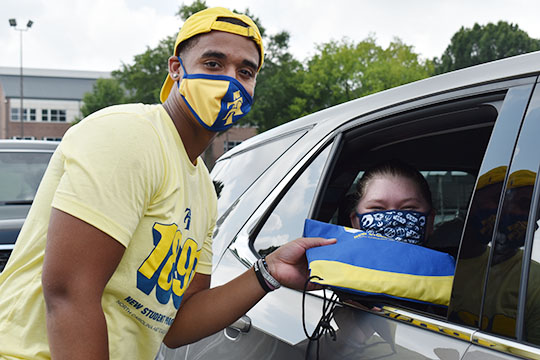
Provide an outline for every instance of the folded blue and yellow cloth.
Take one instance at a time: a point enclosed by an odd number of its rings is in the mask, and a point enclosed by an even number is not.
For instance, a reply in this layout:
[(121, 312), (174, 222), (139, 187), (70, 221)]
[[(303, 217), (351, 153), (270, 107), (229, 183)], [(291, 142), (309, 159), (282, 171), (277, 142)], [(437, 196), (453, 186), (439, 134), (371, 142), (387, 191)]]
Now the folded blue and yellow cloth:
[(450, 298), (455, 268), (455, 260), (451, 255), (420, 246), (392, 240), (381, 235), (369, 234), (364, 231), (317, 221), (306, 218), (303, 237), (337, 238), (337, 243), (331, 245), (309, 249), (306, 253), (309, 265), (310, 275), (322, 278), (311, 280), (316, 283), (359, 295), (374, 295), (431, 304), (448, 306)]

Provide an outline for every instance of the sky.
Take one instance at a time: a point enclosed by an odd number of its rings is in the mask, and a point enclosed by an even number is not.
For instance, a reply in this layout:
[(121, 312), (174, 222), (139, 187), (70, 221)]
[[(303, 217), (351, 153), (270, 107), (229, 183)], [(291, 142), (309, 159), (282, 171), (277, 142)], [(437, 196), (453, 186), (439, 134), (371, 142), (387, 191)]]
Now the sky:
[[(379, 45), (385, 47), (397, 36), (407, 45), (412, 45), (422, 59), (440, 57), (450, 42), (451, 36), (462, 27), (472, 27), (475, 22), (483, 25), (501, 20), (516, 24), (534, 38), (540, 38), (540, 1), (536, 0), (406, 0), (325, 0), (206, 0), (207, 6), (221, 6), (241, 11), (249, 7), (251, 13), (258, 17), (270, 36), (284, 30), (290, 33), (290, 50), (298, 60), (303, 61), (315, 54), (317, 44), (345, 38), (357, 42), (373, 35)], [(165, 37), (176, 34), (183, 22), (176, 14), (183, 3), (192, 4), (191, 0), (2, 0), (0, 22), (0, 67), (20, 67), (21, 33), (23, 42), (23, 67), (35, 68), (95, 71), (111, 71), (119, 69), (122, 64), (132, 64), (134, 56), (154, 47)], [(28, 31), (17, 31), (9, 25), (9, 18), (15, 18), (18, 23), (17, 29), (26, 29), (27, 20), (33, 20), (33, 25)]]

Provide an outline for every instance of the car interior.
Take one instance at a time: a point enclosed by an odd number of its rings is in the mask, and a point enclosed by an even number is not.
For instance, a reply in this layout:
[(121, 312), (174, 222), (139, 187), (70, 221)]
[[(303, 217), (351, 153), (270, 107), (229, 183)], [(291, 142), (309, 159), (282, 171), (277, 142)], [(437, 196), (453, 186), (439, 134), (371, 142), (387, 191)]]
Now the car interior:
[[(399, 159), (412, 165), (422, 172), (426, 178), (432, 192), (433, 204), (437, 213), (434, 233), (427, 241), (426, 246), (436, 250), (446, 252), (456, 258), (458, 253), (464, 222), (478, 173), (501, 103), (502, 95), (456, 102), (413, 111), (397, 116), (392, 116), (372, 122), (365, 122), (343, 134), (343, 144), (336, 159), (324, 179), (323, 190), (315, 200), (315, 208), (316, 220), (347, 226), (351, 226), (349, 218), (353, 205), (351, 200), (356, 182), (367, 168), (381, 161), (389, 159)], [(405, 301), (397, 300), (390, 302), (400, 306), (446, 316), (446, 309), (435, 308)], [(381, 299), (369, 297), (355, 297), (364, 304)]]

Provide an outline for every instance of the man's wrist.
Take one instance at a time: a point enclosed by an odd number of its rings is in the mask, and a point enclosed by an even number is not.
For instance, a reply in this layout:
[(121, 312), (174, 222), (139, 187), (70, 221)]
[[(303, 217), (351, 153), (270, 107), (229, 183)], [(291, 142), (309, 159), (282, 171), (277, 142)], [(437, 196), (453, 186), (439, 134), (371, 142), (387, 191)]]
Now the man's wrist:
[(254, 264), (253, 268), (257, 277), (257, 279), (265, 292), (270, 292), (282, 286), (271, 274), (268, 268), (268, 264), (266, 263), (265, 258), (262, 258), (257, 260)]

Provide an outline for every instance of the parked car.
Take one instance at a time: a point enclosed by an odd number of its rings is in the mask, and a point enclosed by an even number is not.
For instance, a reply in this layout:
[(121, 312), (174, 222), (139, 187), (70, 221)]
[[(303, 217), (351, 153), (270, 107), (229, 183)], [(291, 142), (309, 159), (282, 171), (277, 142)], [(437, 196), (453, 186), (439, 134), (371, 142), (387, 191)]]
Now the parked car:
[(4, 268), (29, 210), (42, 177), (53, 153), (58, 143), (51, 141), (0, 140), (0, 273)]
[[(427, 246), (456, 255), (457, 263), (449, 309), (404, 301), (378, 299), (381, 309), (351, 305), (340, 300), (332, 325), (336, 331), (336, 342), (327, 333), (319, 341), (319, 356), (324, 359), (491, 359), (540, 358), (540, 306), (538, 302), (540, 249), (539, 219), (540, 187), (537, 175), (540, 163), (540, 86), (540, 51), (440, 75), (345, 103), (296, 120), (251, 138), (222, 156), (211, 172), (218, 193), (219, 216), (214, 236), (213, 286), (224, 283), (251, 267), (256, 260), (285, 243), (301, 236), (305, 218), (344, 225), (347, 220), (346, 199), (355, 181), (367, 167), (383, 159), (398, 158), (407, 161), (422, 171), (430, 184), (438, 213), (435, 234)], [(270, 293), (232, 326), (196, 343), (173, 350), (162, 346), (157, 359), (304, 359), (309, 343), (303, 326), (311, 333), (321, 317), (323, 291), (308, 292), (302, 317), (302, 291), (281, 288)], [(311, 344), (309, 356), (315, 356), (316, 344)]]

